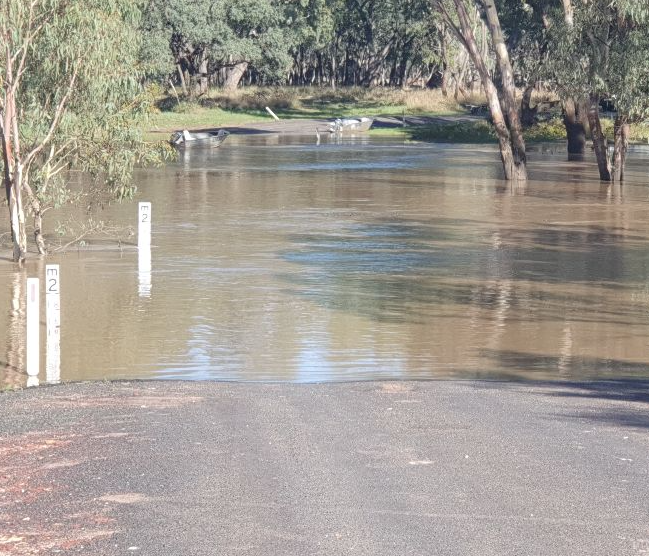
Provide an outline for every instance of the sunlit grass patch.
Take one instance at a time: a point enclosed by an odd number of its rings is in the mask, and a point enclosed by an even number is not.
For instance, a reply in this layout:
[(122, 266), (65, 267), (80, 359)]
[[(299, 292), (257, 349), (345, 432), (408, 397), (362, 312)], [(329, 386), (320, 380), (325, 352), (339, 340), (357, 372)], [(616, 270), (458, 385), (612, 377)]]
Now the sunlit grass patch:
[(215, 88), (204, 96), (192, 101), (172, 95), (159, 94), (148, 124), (148, 131), (169, 131), (182, 128), (202, 128), (251, 123), (270, 120), (271, 116), (265, 111), (268, 106), (282, 119), (293, 119), (316, 118), (330, 119), (338, 117), (392, 115), (448, 115), (461, 113), (462, 109), (454, 100), (443, 96), (438, 90), (419, 90), (407, 91), (399, 89), (350, 87), (335, 89), (310, 87), (245, 87), (229, 93)]

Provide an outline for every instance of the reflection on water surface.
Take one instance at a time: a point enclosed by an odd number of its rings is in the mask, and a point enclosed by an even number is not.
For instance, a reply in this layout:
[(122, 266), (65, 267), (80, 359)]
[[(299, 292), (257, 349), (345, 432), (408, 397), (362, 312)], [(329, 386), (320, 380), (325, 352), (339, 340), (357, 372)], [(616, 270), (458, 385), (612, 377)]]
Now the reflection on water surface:
[[(601, 185), (593, 162), (567, 162), (562, 148), (538, 147), (531, 154), (531, 181), (522, 189), (501, 181), (498, 156), (493, 147), (401, 144), (372, 139), (315, 144), (312, 138), (234, 137), (215, 151), (187, 151), (176, 164), (137, 173), (141, 200), (152, 201), (154, 220), (150, 266), (134, 249), (75, 252), (47, 259), (61, 265), (61, 380), (128, 378), (318, 381), (394, 378), (510, 378), (575, 379), (599, 377), (649, 376), (649, 154), (639, 149), (630, 156), (629, 180), (624, 187)], [(25, 272), (16, 273), (9, 263), (0, 264), (0, 335), (6, 339), (0, 384), (24, 384), (24, 277), (43, 274), (45, 262), (32, 257)], [(110, 206), (100, 216), (122, 225), (136, 225), (137, 204)]]

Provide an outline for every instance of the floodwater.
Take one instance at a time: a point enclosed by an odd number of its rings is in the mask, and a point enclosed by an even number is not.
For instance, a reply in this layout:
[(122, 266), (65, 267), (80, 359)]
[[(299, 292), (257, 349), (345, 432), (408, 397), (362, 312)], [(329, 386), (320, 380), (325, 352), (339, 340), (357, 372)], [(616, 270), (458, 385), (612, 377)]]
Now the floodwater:
[[(138, 200), (152, 202), (151, 272), (133, 247), (68, 251), (45, 261), (60, 264), (60, 368), (46, 352), (45, 316), (41, 317), (40, 382), (148, 378), (310, 382), (379, 379), (489, 378), (506, 379), (581, 379), (649, 376), (649, 151), (638, 148), (630, 154), (627, 182), (622, 188), (599, 183), (594, 160), (567, 163), (563, 146), (531, 148), (531, 179), (526, 187), (513, 187), (500, 179), (499, 155), (492, 146), (403, 144), (383, 139), (352, 138), (316, 145), (313, 137), (232, 137), (218, 150), (189, 152), (174, 165), (137, 172)], [(0, 337), (6, 338), (6, 353), (0, 353), (0, 384), (26, 384), (24, 326), (25, 276), (43, 276), (45, 263), (32, 256), (24, 273), (15, 273), (12, 264), (0, 260)], [(93, 217), (122, 226), (137, 225), (137, 203), (109, 205)], [(50, 226), (67, 215), (48, 214)]]

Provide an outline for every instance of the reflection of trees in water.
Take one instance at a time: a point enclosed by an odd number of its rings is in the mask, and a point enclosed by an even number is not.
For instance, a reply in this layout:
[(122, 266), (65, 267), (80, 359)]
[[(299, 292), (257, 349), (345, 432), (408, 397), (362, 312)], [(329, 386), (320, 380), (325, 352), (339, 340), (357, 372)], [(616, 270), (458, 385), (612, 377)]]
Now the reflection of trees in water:
[(25, 369), (26, 348), (25, 344), (26, 322), (26, 276), (25, 271), (20, 271), (13, 274), (11, 286), (11, 306), (8, 316), (8, 321), (6, 345), (6, 359), (1, 384), (5, 386), (24, 386), (26, 378)]

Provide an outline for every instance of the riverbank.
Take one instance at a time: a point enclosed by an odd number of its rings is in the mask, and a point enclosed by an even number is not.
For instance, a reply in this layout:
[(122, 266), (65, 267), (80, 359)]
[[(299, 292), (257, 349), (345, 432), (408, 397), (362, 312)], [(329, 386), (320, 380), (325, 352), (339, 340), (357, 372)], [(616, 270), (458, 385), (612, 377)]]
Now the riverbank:
[[(202, 125), (198, 124), (192, 127), (186, 127), (192, 131), (223, 129), (235, 135), (277, 134), (284, 135), (315, 135), (317, 130), (325, 135), (332, 120), (321, 118), (298, 118), (278, 121), (271, 119), (241, 123), (224, 123), (216, 127), (210, 124)], [(412, 134), (415, 129), (420, 130), (427, 127), (440, 127), (460, 125), (468, 125), (474, 122), (484, 121), (480, 117), (468, 115), (438, 116), (398, 116), (394, 115), (374, 116), (374, 123), (369, 133), (373, 135), (389, 135), (406, 137)], [(151, 129), (147, 132), (149, 140), (167, 140), (171, 131), (167, 129)]]
[(196, 556), (242, 552), (255, 555), (306, 554), (471, 554), (638, 555), (649, 550), (646, 510), (649, 501), (647, 381), (576, 383), (447, 382), (392, 382), (309, 385), (182, 382), (132, 382), (71, 384), (1, 394), (0, 554), (14, 556), (43, 553), (111, 555), (126, 554), (191, 554)]
[[(143, 129), (145, 138), (150, 141), (167, 140), (172, 132), (179, 129), (205, 129), (224, 128), (234, 133), (255, 133), (314, 134), (316, 127), (324, 128), (334, 118), (367, 116), (376, 118), (371, 135), (387, 135), (415, 141), (464, 143), (496, 143), (497, 139), (491, 125), (487, 120), (488, 110), (482, 108), (487, 101), (479, 95), (469, 96), (459, 101), (444, 95), (436, 89), (403, 90), (399, 89), (350, 87), (335, 90), (310, 87), (249, 87), (229, 93), (214, 89), (204, 96), (191, 102), (172, 95), (158, 94), (154, 109)], [(566, 140), (565, 127), (561, 119), (561, 109), (555, 98), (546, 94), (536, 94), (533, 100), (533, 105), (539, 105), (539, 122), (524, 131), (526, 142), (549, 142)], [(631, 125), (631, 141), (637, 143), (649, 143), (649, 125)], [(603, 115), (602, 123), (606, 136), (613, 137), (613, 120)], [(265, 108), (270, 108), (281, 120), (276, 122)]]

